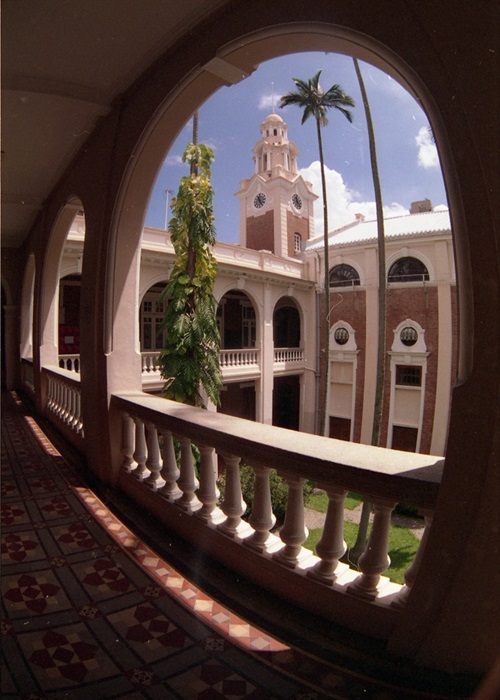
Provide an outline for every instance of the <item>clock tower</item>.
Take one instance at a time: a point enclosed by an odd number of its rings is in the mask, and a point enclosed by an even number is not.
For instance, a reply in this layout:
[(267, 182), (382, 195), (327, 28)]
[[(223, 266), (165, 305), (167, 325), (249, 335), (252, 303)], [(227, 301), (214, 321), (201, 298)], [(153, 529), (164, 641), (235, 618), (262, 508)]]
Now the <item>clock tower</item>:
[(298, 150), (295, 144), (288, 140), (287, 125), (279, 115), (272, 113), (260, 124), (261, 138), (253, 148), (255, 171), (252, 177), (241, 181), (239, 191), (236, 195), (240, 200), (240, 242), (243, 247), (259, 250), (267, 250), (279, 256), (293, 257), (302, 251), (302, 243), (314, 235), (313, 214), (313, 203), (317, 197), (312, 191), (312, 185), (297, 174), (297, 162)]

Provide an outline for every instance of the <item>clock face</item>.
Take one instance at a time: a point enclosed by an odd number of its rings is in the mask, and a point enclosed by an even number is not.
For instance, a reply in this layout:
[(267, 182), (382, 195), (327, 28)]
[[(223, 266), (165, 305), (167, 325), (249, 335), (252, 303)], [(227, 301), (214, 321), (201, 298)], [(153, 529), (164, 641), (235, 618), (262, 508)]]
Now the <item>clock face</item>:
[(265, 194), (261, 192), (256, 195), (254, 199), (254, 205), (256, 208), (260, 208), (265, 204), (266, 200), (266, 196)]
[(300, 210), (302, 207), (302, 201), (299, 195), (298, 194), (294, 194), (292, 197), (292, 203), (294, 207), (298, 210)]

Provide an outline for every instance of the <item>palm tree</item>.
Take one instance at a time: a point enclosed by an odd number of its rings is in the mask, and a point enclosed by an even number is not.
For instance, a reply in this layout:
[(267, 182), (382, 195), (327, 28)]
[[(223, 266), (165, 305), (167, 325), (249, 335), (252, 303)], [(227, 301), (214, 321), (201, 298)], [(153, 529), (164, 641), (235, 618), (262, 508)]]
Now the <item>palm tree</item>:
[[(384, 224), (382, 199), (374, 132), (369, 103), (360, 67), (357, 59), (353, 58), (354, 65), (360, 88), (366, 118), (369, 143), (370, 157), (375, 197), (377, 222), (378, 266), (378, 323), (376, 384), (371, 444), (378, 447), (380, 440), (385, 381), (385, 353), (386, 331), (386, 270)], [(366, 547), (369, 519), (372, 505), (364, 501), (356, 542), (349, 553), (349, 560), (355, 564)]]
[(325, 351), (323, 373), (322, 401), (319, 419), (319, 434), (324, 436), (327, 410), (329, 355), (329, 323), (330, 309), (329, 296), (330, 292), (329, 277), (328, 217), (325, 171), (321, 127), (328, 125), (327, 114), (329, 109), (336, 109), (344, 115), (348, 121), (352, 123), (352, 115), (347, 107), (355, 107), (353, 98), (345, 94), (340, 85), (335, 84), (324, 93), (318, 82), (322, 71), (320, 70), (310, 79), (306, 81), (295, 78), (296, 92), (291, 92), (281, 97), (280, 108), (293, 105), (303, 108), (302, 125), (311, 115), (316, 121), (321, 174), (323, 205), (324, 251), (324, 285)]

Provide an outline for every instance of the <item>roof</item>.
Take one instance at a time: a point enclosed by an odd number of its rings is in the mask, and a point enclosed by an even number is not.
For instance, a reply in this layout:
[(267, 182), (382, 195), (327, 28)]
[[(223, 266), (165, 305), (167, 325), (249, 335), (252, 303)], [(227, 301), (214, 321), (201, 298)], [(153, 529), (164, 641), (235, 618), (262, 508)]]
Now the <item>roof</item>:
[[(385, 238), (400, 238), (440, 233), (451, 233), (451, 224), (448, 210), (438, 210), (434, 211), (403, 215), (384, 219), (384, 230)], [(330, 247), (376, 241), (377, 237), (377, 219), (367, 220), (360, 219), (330, 232), (329, 237)], [(317, 236), (306, 242), (306, 250), (315, 250), (324, 247), (323, 236)]]

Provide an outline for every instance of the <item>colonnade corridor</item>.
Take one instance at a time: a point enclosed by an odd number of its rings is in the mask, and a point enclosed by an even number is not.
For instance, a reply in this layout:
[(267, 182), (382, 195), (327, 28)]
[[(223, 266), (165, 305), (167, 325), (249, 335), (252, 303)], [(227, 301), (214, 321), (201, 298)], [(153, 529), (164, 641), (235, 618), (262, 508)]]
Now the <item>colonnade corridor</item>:
[(37, 416), (17, 393), (2, 392), (2, 520), (3, 648), (2, 698), (230, 698), (261, 699), (300, 698), (447, 699), (470, 696), (478, 679), (423, 671), (384, 653), (383, 645), (305, 613), (256, 588), (167, 533), (158, 523), (117, 493), (93, 483), (80, 456)]

